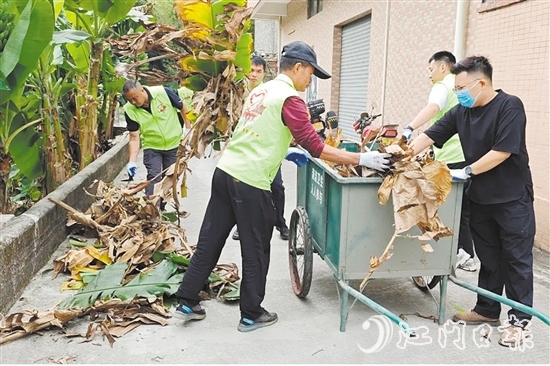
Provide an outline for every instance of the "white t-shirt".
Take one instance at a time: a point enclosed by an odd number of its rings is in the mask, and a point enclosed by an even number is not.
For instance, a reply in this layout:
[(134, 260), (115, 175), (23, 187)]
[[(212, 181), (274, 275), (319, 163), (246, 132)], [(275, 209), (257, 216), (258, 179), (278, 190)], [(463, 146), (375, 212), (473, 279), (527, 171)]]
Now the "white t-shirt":
[(441, 83), (438, 83), (433, 86), (429, 95), (429, 96), (428, 104), (434, 103), (438, 105), (440, 110), (444, 109), (446, 105), (448, 96), (448, 90), (446, 86)]

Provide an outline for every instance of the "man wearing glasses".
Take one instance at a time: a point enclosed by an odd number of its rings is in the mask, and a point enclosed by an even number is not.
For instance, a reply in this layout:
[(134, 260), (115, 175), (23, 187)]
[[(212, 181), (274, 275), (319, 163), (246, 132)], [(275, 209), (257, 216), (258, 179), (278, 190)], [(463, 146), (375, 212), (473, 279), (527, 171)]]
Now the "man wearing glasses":
[[(454, 89), (460, 105), (450, 110), (435, 124), (410, 143), (415, 155), (433, 144), (439, 148), (454, 135), (458, 133), (463, 149), (467, 166), (461, 169), (450, 170), (454, 179), (471, 180), (468, 194), (470, 202), (470, 225), (476, 251), (481, 263), (478, 280), (479, 287), (500, 295), (506, 286), (506, 297), (530, 307), (533, 305), (533, 250), (535, 230), (535, 221), (533, 203), (533, 186), (525, 140), (526, 118), (524, 107), (520, 99), (501, 90), (495, 90), (492, 84), (492, 67), (488, 59), (482, 56), (471, 56), (454, 65), (451, 72), (456, 76)], [(465, 314), (461, 313), (454, 315), (453, 321), (463, 321), (468, 325), (485, 324), (500, 325), (501, 303), (479, 295), (474, 309)], [(520, 346), (528, 333), (531, 316), (512, 308), (508, 313), (507, 325), (498, 344), (509, 347)]]
[[(428, 59), (429, 75), (430, 80), (433, 84), (427, 104), (403, 131), (403, 135), (410, 141), (413, 131), (429, 122), (432, 126), (448, 111), (458, 104), (457, 96), (453, 91), (456, 76), (451, 73), (452, 66), (457, 62), (454, 55), (447, 51), (438, 51)], [(474, 248), (469, 221), (469, 201), (467, 195), (468, 181), (464, 185), (458, 242), (458, 253), (456, 265), (460, 269), (472, 272), (476, 271), (476, 265), (474, 259)], [(454, 134), (441, 148), (433, 147), (435, 159), (446, 163), (450, 169), (462, 168), (466, 166), (461, 143), (458, 134)]]

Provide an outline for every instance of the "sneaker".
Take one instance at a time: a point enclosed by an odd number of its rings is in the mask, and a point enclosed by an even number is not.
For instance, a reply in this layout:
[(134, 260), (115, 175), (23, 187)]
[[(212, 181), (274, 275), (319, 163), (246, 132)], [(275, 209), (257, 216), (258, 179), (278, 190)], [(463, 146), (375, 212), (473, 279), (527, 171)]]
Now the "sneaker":
[(198, 304), (192, 307), (191, 307), (184, 301), (180, 300), (180, 302), (176, 308), (173, 314), (174, 317), (185, 321), (192, 320), (201, 320), (206, 317), (206, 313), (204, 309)]
[(238, 230), (236, 228), (234, 232), (232, 235), (232, 239), (235, 240), (239, 240), (240, 237), (239, 236)]
[(461, 248), (460, 248), (457, 255), (457, 259), (455, 264), (455, 268), (457, 268), (462, 265), (471, 258), (471, 256)]
[(463, 263), (457, 266), (458, 269), (461, 269), (465, 271), (471, 272), (475, 272), (477, 269), (477, 267), (475, 261), (473, 257), (471, 257), (468, 259)]
[(514, 348), (522, 345), (523, 341), (528, 337), (528, 331), (527, 331), (521, 327), (510, 325), (501, 333), (501, 337), (498, 343), (502, 346)]
[(493, 325), (497, 326), (501, 324), (499, 319), (494, 319), (483, 316), (477, 313), (473, 309), (468, 313), (458, 313), (453, 316), (452, 320), (455, 322), (463, 321), (467, 325), (479, 325), (484, 324)]
[(255, 330), (259, 328), (269, 326), (277, 322), (278, 318), (277, 313), (271, 313), (265, 310), (264, 309), (264, 313), (258, 318), (254, 320), (247, 318), (241, 318), (241, 319), (238, 325), (238, 331), (243, 332), (247, 332)]
[(278, 228), (278, 229), (280, 233), (280, 237), (284, 240), (288, 240), (289, 238), (289, 229), (286, 227), (282, 227), (284, 228)]

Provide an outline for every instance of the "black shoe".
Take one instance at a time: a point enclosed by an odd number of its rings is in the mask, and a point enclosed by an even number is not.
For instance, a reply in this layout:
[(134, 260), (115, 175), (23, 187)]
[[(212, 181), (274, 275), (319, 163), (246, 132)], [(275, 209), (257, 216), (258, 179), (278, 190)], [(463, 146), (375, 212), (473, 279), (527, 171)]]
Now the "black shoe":
[(206, 313), (204, 309), (198, 304), (194, 306), (190, 307), (186, 301), (181, 299), (173, 314), (174, 317), (185, 321), (192, 320), (201, 320), (206, 317)]
[(232, 239), (234, 240), (238, 240), (240, 239), (239, 234), (237, 229), (235, 229), (234, 233), (232, 235)]
[(283, 240), (288, 240), (289, 238), (289, 229), (286, 227), (282, 227), (284, 228), (278, 228), (280, 235)]
[(243, 332), (247, 332), (255, 330), (259, 328), (269, 326), (277, 322), (278, 318), (277, 313), (271, 313), (265, 310), (261, 316), (254, 320), (246, 318), (241, 318), (241, 319), (238, 325), (238, 331)]

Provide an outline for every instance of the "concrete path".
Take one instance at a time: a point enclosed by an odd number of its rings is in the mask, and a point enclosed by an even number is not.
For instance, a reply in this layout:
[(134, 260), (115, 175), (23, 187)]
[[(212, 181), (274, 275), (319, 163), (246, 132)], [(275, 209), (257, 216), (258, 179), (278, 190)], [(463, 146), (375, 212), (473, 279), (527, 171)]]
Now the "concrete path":
[[(26, 363), (51, 363), (66, 356), (69, 363), (105, 364), (120, 363), (144, 364), (163, 363), (270, 363), (404, 363), (429, 364), (466, 363), (497, 364), (504, 363), (549, 364), (550, 327), (535, 318), (532, 324), (533, 339), (524, 348), (513, 350), (498, 345), (499, 331), (494, 327), (486, 342), (474, 338), (474, 327), (466, 327), (464, 332), (446, 333), (432, 321), (412, 314), (437, 315), (437, 309), (430, 295), (417, 289), (409, 278), (372, 280), (364, 293), (396, 314), (406, 314), (410, 326), (419, 328), (418, 344), (406, 343), (395, 325), (388, 326), (373, 310), (359, 302), (354, 303), (349, 315), (346, 333), (339, 332), (339, 294), (330, 269), (319, 256), (314, 256), (313, 283), (307, 299), (301, 300), (293, 294), (289, 279), (287, 244), (275, 230), (272, 241), (272, 257), (264, 307), (279, 314), (279, 321), (275, 325), (249, 333), (239, 333), (236, 328), (239, 318), (238, 304), (212, 300), (203, 303), (208, 315), (206, 320), (184, 324), (172, 318), (168, 326), (143, 325), (117, 340), (111, 349), (107, 340), (98, 337), (91, 342), (82, 342), (82, 338), (67, 338), (60, 332), (55, 330), (27, 337), (0, 347), (0, 364)], [(190, 242), (196, 241), (208, 199), (211, 179), (216, 159), (194, 160), (191, 165), (192, 173), (189, 178), (189, 196), (182, 200), (183, 208), (191, 214), (183, 223)], [(52, 280), (51, 260), (35, 277), (10, 313), (25, 310), (47, 310), (69, 295), (58, 290), (65, 276)], [(535, 307), (549, 315), (549, 256), (537, 250), (535, 274)], [(474, 306), (476, 294), (449, 282), (446, 310), (448, 319), (459, 309), (468, 310)], [(285, 162), (282, 166), (287, 195), (286, 216), (288, 220), (295, 205), (296, 171), (293, 164)], [(240, 266), (240, 251), (238, 243), (229, 238), (220, 262), (235, 262)], [(458, 272), (459, 278), (475, 284), (477, 280), (477, 273)], [(87, 321), (72, 324), (68, 329), (72, 332), (85, 332)], [(52, 259), (65, 253), (69, 244), (63, 243)], [(141, 179), (145, 178), (145, 170), (142, 165), (137, 176)], [(505, 319), (508, 308), (503, 306), (501, 320)], [(126, 177), (124, 170), (117, 178), (117, 182)], [(434, 292), (437, 299), (440, 290), (436, 288)]]

